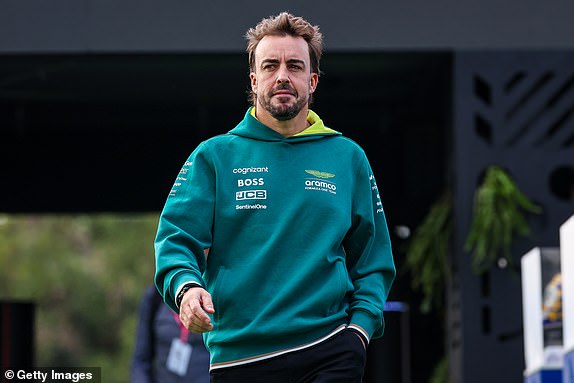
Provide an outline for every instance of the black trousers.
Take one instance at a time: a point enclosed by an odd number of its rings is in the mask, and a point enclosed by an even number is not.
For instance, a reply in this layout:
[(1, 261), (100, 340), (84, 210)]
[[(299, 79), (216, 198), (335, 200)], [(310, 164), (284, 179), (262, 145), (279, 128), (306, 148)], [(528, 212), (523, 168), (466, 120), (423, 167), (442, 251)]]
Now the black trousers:
[(361, 383), (365, 365), (367, 353), (360, 338), (353, 331), (345, 330), (325, 341), (312, 347), (266, 360), (239, 366), (218, 369), (211, 371), (211, 383)]

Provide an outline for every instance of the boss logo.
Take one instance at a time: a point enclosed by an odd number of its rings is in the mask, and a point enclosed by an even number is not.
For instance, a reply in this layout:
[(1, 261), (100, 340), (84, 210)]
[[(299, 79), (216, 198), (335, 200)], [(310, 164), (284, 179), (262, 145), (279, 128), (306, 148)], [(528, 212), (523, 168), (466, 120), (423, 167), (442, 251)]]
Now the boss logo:
[(264, 178), (250, 178), (248, 179), (238, 179), (238, 187), (242, 187), (259, 186), (264, 185)]
[(238, 201), (243, 200), (266, 199), (267, 197), (267, 191), (265, 190), (244, 190), (246, 191), (242, 191), (236, 192), (236, 200)]

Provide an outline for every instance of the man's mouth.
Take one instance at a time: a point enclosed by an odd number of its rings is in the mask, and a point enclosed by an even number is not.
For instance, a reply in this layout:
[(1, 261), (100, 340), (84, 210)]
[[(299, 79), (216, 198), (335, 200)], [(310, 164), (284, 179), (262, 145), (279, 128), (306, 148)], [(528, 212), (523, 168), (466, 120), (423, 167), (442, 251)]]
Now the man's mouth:
[(278, 97), (285, 96), (291, 96), (295, 97), (295, 96), (294, 92), (284, 90), (280, 90), (273, 93), (274, 96), (280, 96)]

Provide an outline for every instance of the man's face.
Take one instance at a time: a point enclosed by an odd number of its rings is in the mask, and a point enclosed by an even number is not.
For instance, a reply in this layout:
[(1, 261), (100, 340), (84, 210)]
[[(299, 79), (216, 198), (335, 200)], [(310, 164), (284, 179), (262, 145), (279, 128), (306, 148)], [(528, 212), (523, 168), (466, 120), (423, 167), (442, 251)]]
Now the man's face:
[(318, 82), (318, 74), (311, 73), (309, 49), (305, 40), (300, 37), (284, 36), (266, 36), (259, 43), (255, 52), (255, 69), (250, 75), (252, 89), (256, 96), (257, 107), (265, 109), (277, 120), (283, 121), (292, 119), (308, 105), (310, 96), (314, 92)]

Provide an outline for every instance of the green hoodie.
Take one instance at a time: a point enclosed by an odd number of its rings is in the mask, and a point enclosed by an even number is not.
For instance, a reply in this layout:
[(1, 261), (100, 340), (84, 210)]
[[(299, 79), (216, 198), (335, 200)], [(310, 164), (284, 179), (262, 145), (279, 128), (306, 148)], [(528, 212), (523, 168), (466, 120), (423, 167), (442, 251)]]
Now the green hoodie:
[(364, 152), (355, 142), (326, 127), (316, 114), (309, 110), (310, 127), (298, 135), (285, 137), (261, 123), (248, 111), (238, 126), (226, 134), (214, 137), (200, 144), (181, 168), (161, 215), (155, 244), (156, 256), (156, 284), (168, 305), (178, 313), (174, 300), (178, 289), (186, 282), (195, 282), (210, 291), (214, 303), (213, 330), (204, 336), (211, 355), (211, 369), (244, 363), (306, 347), (347, 326), (359, 331), (368, 339), (383, 335), (383, 309), (395, 272), (388, 231), (376, 182)]

